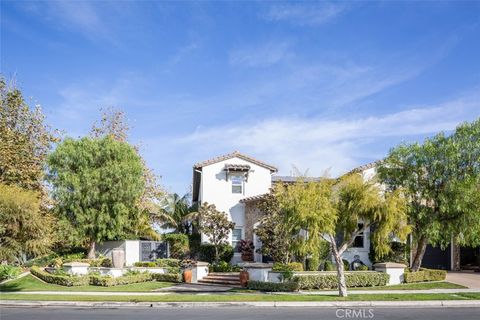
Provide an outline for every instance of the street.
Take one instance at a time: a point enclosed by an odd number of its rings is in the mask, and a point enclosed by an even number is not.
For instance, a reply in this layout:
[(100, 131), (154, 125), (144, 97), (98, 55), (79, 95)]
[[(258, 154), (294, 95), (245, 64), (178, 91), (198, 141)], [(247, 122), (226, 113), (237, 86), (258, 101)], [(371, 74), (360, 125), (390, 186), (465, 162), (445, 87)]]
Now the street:
[(143, 320), (147, 319), (186, 320), (215, 320), (226, 319), (230, 320), (243, 319), (253, 320), (274, 319), (284, 320), (305, 319), (378, 319), (404, 319), (421, 320), (425, 319), (444, 320), (457, 319), (466, 320), (479, 318), (480, 308), (357, 308), (347, 309), (325, 308), (299, 307), (261, 308), (252, 308), (248, 307), (240, 308), (227, 307), (223, 308), (152, 308), (110, 309), (64, 308), (34, 308), (30, 307), (18, 308), (3, 307), (0, 311), (0, 320), (40, 320), (91, 319), (96, 320), (109, 319), (126, 319)]

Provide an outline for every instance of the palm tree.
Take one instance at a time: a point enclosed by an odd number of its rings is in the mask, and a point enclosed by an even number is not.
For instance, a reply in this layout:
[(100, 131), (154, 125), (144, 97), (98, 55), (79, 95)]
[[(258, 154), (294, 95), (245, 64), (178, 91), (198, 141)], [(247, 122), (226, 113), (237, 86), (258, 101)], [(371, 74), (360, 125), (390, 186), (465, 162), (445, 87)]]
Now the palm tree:
[(196, 212), (196, 206), (191, 206), (189, 200), (190, 194), (186, 194), (181, 197), (175, 193), (166, 195), (162, 200), (160, 204), (161, 211), (163, 216), (169, 216), (169, 220), (162, 224), (162, 228), (175, 229), (175, 232), (178, 233), (191, 234), (193, 231)]

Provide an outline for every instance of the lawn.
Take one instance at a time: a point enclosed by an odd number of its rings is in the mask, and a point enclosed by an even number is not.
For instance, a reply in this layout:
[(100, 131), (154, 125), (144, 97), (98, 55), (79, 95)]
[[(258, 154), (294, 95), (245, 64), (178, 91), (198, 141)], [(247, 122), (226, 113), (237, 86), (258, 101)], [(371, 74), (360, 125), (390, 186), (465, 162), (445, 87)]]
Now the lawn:
[(468, 287), (457, 284), (443, 281), (441, 282), (434, 282), (412, 283), (407, 283), (395, 285), (387, 286), (372, 287), (356, 288), (351, 288), (348, 290), (417, 290), (440, 289), (464, 289)]
[(184, 294), (175, 294), (143, 296), (89, 296), (67, 295), (43, 295), (25, 294), (3, 293), (0, 296), (0, 300), (20, 300), (43, 301), (92, 301), (105, 302), (109, 301), (128, 302), (235, 302), (258, 301), (357, 301), (416, 301), (439, 300), (480, 300), (480, 293), (435, 294), (379, 294), (359, 295), (351, 294), (346, 298), (342, 298), (335, 295), (310, 295), (288, 294), (277, 295), (267, 294), (216, 294), (206, 295)]
[(149, 292), (156, 289), (168, 287), (174, 285), (173, 283), (153, 281), (108, 287), (96, 286), (77, 286), (69, 287), (46, 283), (31, 275), (26, 276), (0, 285), (0, 291), (4, 292), (25, 291), (75, 291), (114, 292)]

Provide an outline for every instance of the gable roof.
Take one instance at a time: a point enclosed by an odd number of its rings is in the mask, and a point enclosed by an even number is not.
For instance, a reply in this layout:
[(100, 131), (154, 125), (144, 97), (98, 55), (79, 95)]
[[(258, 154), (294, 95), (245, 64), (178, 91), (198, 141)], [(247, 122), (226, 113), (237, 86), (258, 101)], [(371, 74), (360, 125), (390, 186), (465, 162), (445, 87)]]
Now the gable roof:
[(355, 168), (351, 170), (344, 175), (346, 175), (354, 173), (359, 173), (372, 168), (376, 167), (384, 161), (382, 160), (378, 160), (371, 162)]
[(207, 160), (194, 164), (194, 168), (198, 169), (212, 164), (237, 157), (246, 161), (250, 162), (268, 169), (272, 172), (277, 172), (278, 170), (277, 168), (264, 162), (243, 154), (238, 151), (234, 151), (234, 152), (224, 155)]

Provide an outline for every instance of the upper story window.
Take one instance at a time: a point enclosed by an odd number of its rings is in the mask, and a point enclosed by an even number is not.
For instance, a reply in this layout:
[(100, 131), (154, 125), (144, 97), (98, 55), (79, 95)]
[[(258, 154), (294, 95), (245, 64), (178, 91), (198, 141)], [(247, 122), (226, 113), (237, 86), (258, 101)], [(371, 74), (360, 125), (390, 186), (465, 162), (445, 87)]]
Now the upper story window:
[[(363, 232), (356, 236), (352, 247), (357, 248), (364, 248), (364, 232)], [(359, 230), (363, 228), (364, 226), (364, 224), (359, 222), (358, 227)]]
[(243, 176), (239, 175), (232, 175), (231, 177), (232, 189), (232, 193), (238, 194), (242, 194), (243, 192)]

